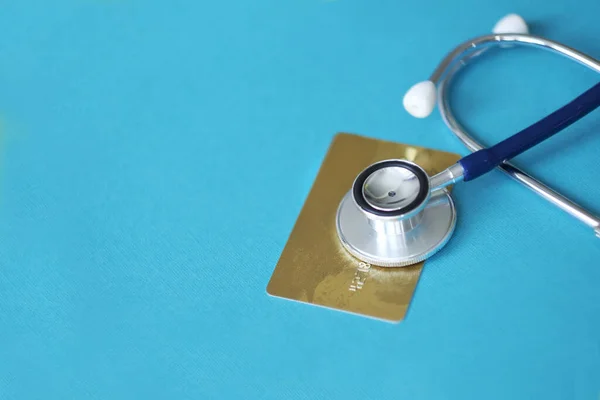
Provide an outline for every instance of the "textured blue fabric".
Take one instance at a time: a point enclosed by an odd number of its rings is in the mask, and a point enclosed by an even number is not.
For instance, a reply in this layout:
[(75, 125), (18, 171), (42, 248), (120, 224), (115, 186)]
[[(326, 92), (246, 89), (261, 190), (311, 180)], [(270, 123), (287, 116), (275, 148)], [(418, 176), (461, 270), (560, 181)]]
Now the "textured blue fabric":
[[(0, 209), (0, 400), (29, 399), (597, 399), (600, 392), (600, 244), (591, 231), (498, 172), (454, 188), (460, 218), (453, 241), (425, 267), (406, 320), (397, 326), (266, 296), (265, 287), (334, 133), (345, 131), (467, 154), (437, 116), (416, 121), (401, 109), (402, 93), (415, 82), (427, 78), (442, 56), (462, 40), (489, 31), (497, 19), (512, 11), (532, 22), (532, 30), (599, 56), (600, 4), (597, 0), (412, 1), (304, 0), (276, 1), (25, 0), (2, 3), (0, 15), (0, 114), (1, 122)], [(460, 118), (489, 143), (497, 142), (561, 106), (597, 82), (598, 76), (578, 65), (538, 50), (513, 48), (478, 61), (459, 78), (452, 95)], [(596, 112), (517, 159), (517, 163), (585, 205), (599, 209), (600, 115)]]

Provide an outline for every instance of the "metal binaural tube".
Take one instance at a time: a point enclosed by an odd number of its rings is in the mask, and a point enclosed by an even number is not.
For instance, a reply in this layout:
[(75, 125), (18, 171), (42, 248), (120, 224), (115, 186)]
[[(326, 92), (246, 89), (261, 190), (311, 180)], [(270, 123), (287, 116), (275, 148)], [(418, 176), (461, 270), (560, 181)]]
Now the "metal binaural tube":
[(556, 53), (571, 59), (587, 67), (600, 73), (600, 62), (584, 53), (563, 44), (542, 37), (525, 34), (491, 34), (475, 38), (462, 43), (449, 53), (440, 63), (431, 75), (429, 80), (436, 84), (440, 84), (447, 74), (454, 75), (460, 67), (475, 56), (483, 53), (483, 50), (497, 46), (503, 43), (512, 43), (545, 49)]
[[(483, 36), (461, 44), (455, 50), (448, 54), (431, 76), (431, 80), (437, 84), (438, 98), (438, 105), (442, 118), (448, 127), (471, 152), (486, 148), (466, 131), (455, 118), (448, 100), (447, 91), (452, 79), (468, 61), (486, 52), (491, 46), (506, 42), (512, 42), (550, 50), (569, 58), (595, 71), (600, 73), (600, 62), (593, 58), (572, 48), (550, 40), (530, 35), (514, 34), (499, 34)], [(508, 175), (567, 213), (595, 230), (595, 234), (600, 238), (600, 218), (576, 203), (531, 176), (510, 163), (505, 162), (498, 167)]]

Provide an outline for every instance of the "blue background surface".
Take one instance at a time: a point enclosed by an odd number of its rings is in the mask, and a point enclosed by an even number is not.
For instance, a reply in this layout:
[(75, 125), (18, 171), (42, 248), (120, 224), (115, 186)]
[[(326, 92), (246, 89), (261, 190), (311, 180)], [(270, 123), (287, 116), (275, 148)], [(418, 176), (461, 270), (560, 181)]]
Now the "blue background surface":
[[(454, 188), (460, 218), (456, 233), (448, 247), (426, 265), (407, 318), (398, 326), (268, 297), (264, 290), (334, 133), (344, 131), (466, 154), (456, 139), (447, 132), (437, 112), (427, 120), (415, 120), (402, 110), (402, 93), (415, 82), (427, 78), (444, 54), (464, 39), (488, 32), (505, 13), (518, 12), (532, 23), (532, 32), (548, 36), (599, 57), (600, 1), (451, 1), (266, 0), (244, 1), (41, 0), (1, 2), (0, 69), (0, 399), (399, 399), (598, 399), (600, 392), (600, 244), (591, 231), (496, 171), (483, 178)], [(453, 95), (459, 117), (490, 144), (526, 126), (596, 83), (599, 76), (567, 60), (537, 50), (517, 49), (490, 56), (473, 65), (457, 82)], [(600, 213), (599, 111), (517, 160), (544, 180)]]

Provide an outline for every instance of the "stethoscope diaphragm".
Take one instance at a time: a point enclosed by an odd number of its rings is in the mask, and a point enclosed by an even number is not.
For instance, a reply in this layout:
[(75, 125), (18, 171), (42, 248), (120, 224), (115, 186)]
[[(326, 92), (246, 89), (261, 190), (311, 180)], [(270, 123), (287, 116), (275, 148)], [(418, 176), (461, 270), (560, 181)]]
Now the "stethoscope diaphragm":
[(430, 193), (429, 178), (424, 170), (415, 164), (404, 160), (386, 160), (371, 165), (361, 172), (355, 180), (352, 188), (342, 200), (337, 212), (336, 224), (338, 236), (345, 249), (359, 259), (377, 266), (390, 267), (402, 267), (420, 262), (434, 254), (444, 246), (452, 235), (456, 221), (456, 211), (451, 197), (447, 190), (443, 189)]

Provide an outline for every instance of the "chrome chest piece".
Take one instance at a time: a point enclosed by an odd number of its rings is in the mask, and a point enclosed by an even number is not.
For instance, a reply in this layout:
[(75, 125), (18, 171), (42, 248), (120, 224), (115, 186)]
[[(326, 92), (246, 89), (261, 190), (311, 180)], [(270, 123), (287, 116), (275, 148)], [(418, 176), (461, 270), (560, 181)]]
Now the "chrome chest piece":
[(430, 179), (425, 171), (416, 164), (403, 160), (385, 160), (372, 165), (361, 172), (355, 180), (351, 189), (342, 200), (338, 209), (336, 221), (337, 231), (340, 241), (349, 253), (362, 260), (378, 266), (389, 267), (401, 267), (417, 263), (426, 259), (441, 249), (452, 235), (456, 221), (456, 211), (451, 197), (446, 189), (431, 191)]

